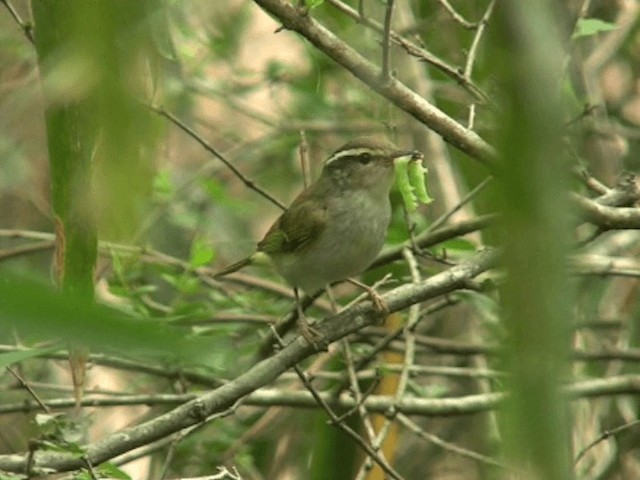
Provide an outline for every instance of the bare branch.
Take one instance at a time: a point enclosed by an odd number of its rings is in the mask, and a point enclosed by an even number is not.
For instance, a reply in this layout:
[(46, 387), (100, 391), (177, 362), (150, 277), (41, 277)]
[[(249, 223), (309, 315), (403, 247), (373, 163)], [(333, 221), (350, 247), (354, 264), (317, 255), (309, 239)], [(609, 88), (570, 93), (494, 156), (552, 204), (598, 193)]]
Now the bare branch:
[[(489, 103), (489, 99), (485, 93), (469, 79), (465, 78), (460, 69), (449, 64), (424, 48), (406, 39), (402, 36), (391, 30), (390, 35), (391, 40), (398, 44), (410, 55), (433, 66), (453, 79), (475, 97), (482, 102)], [(384, 30), (383, 25), (363, 15), (363, 13), (354, 9), (340, 0), (326, 0), (329, 4), (367, 27), (379, 32)]]
[(476, 29), (478, 25), (474, 23), (467, 20), (451, 6), (447, 0), (437, 0), (445, 10), (453, 19), (465, 28), (471, 30)]
[(468, 129), (440, 110), (395, 78), (384, 84), (380, 81), (380, 69), (365, 58), (305, 12), (283, 0), (253, 0), (259, 5), (282, 22), (284, 28), (298, 32), (316, 47), (345, 68), (371, 88), (386, 98), (395, 105), (438, 133), (449, 143), (489, 167), (495, 161), (495, 150), (474, 132)]
[[(476, 58), (479, 45), (495, 6), (495, 0), (492, 0), (479, 23), (468, 54), (464, 69), (464, 77), (470, 81), (473, 67)], [(446, 0), (440, 0), (444, 2)]]
[[(264, 360), (233, 380), (212, 391), (139, 425), (122, 430), (97, 442), (83, 447), (86, 457), (95, 465), (133, 449), (157, 440), (204, 421), (216, 413), (225, 412), (250, 393), (272, 382), (287, 370), (314, 353), (314, 347), (301, 337), (297, 338), (270, 358)], [(492, 267), (498, 258), (495, 252), (486, 251), (479, 254), (473, 259), (434, 276), (417, 285), (405, 285), (389, 292), (382, 297), (391, 312), (397, 311), (426, 300), (452, 291), (465, 285), (467, 281)], [(330, 343), (377, 321), (378, 316), (372, 302), (363, 302), (318, 324), (319, 333)], [(48, 451), (33, 452), (32, 469), (36, 471), (44, 468), (56, 471), (65, 471), (80, 468), (83, 461), (72, 454)], [(15, 472), (25, 472), (29, 461), (30, 453), (0, 456), (0, 470)], [(490, 401), (496, 401), (499, 396)]]
[(33, 32), (33, 28), (31, 24), (24, 21), (22, 19), (17, 11), (9, 1), (10, 0), (0, 0), (5, 6), (14, 20), (18, 25), (27, 39), (33, 44), (34, 42)]
[(435, 435), (428, 433), (404, 414), (397, 414), (398, 421), (407, 428), (420, 437), (437, 445), (446, 450), (450, 451), (463, 457), (469, 458), (485, 464), (502, 468), (507, 468), (505, 465), (491, 458), (463, 448), (441, 439)]
[(169, 120), (195, 140), (207, 151), (222, 161), (224, 165), (232, 171), (236, 177), (240, 179), (249, 189), (253, 190), (266, 199), (283, 210), (286, 210), (286, 205), (275, 198), (259, 186), (253, 181), (244, 176), (230, 161), (215, 148), (205, 141), (201, 136), (179, 119), (172, 114), (161, 107), (149, 106), (152, 110)]
[(385, 83), (389, 82), (391, 78), (390, 51), (390, 40), (391, 24), (394, 5), (394, 0), (387, 0), (384, 22), (384, 27), (382, 45), (383, 49), (382, 54), (382, 66), (381, 81)]
[(619, 208), (606, 206), (575, 193), (571, 193), (570, 198), (585, 219), (591, 223), (605, 229), (640, 229), (640, 208), (624, 207)]

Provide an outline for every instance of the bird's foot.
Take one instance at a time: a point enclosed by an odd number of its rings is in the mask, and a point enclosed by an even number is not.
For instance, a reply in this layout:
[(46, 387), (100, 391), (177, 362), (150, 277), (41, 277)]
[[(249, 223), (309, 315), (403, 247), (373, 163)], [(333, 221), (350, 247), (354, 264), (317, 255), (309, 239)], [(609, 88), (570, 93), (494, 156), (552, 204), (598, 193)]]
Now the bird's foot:
[(387, 304), (383, 298), (372, 288), (367, 288), (367, 292), (373, 304), (375, 309), (383, 316), (387, 316), (389, 313), (389, 308)]
[(375, 289), (363, 283), (353, 279), (349, 279), (350, 282), (359, 287), (363, 289), (367, 294), (371, 300), (375, 309), (379, 314), (382, 320), (389, 314), (389, 308), (387, 304), (383, 298), (377, 293)]
[(307, 342), (313, 346), (316, 350), (320, 350), (325, 351), (328, 349), (328, 343), (326, 339), (322, 333), (317, 329), (310, 325), (306, 317), (303, 315), (298, 317), (298, 325), (300, 333)]

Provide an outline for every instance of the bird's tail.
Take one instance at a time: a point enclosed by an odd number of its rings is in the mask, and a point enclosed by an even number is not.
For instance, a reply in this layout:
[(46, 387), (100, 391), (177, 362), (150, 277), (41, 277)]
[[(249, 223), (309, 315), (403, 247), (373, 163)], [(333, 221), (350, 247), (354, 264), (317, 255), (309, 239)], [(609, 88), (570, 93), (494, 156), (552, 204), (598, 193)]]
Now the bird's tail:
[(237, 271), (241, 269), (254, 263), (253, 255), (232, 264), (215, 273), (213, 277), (216, 278), (222, 277), (229, 274)]

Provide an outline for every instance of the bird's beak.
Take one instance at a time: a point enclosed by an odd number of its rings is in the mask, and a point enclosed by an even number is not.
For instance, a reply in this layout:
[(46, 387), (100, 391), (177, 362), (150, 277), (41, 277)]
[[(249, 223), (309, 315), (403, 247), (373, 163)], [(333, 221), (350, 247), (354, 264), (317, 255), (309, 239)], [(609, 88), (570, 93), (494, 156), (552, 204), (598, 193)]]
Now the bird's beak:
[(398, 151), (393, 155), (393, 159), (394, 163), (402, 158), (405, 162), (410, 160), (415, 161), (419, 160), (421, 162), (424, 157), (422, 153), (418, 151), (412, 150), (407, 150), (403, 151)]

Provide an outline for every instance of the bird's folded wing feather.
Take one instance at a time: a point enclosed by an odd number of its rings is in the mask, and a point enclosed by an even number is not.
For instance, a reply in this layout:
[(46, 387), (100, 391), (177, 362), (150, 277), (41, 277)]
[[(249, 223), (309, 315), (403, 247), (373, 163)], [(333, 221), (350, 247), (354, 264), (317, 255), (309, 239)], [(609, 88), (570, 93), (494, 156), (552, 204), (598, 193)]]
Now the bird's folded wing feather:
[(268, 254), (289, 253), (302, 250), (308, 246), (320, 235), (327, 225), (327, 215), (325, 206), (309, 200), (304, 200), (299, 202), (294, 202), (290, 208), (280, 216), (258, 245), (258, 249)]

